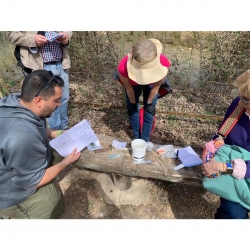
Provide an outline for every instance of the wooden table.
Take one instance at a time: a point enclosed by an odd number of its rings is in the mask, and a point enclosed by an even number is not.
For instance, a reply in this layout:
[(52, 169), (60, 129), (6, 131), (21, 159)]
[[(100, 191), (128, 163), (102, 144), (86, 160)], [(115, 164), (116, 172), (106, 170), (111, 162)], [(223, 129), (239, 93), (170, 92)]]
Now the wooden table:
[[(173, 171), (173, 167), (181, 163), (179, 159), (172, 159), (164, 158), (160, 156), (154, 151), (146, 152), (145, 160), (151, 160), (153, 164), (134, 164), (134, 160), (132, 158), (130, 150), (120, 150), (114, 149), (110, 150), (110, 147), (112, 140), (123, 141), (127, 141), (127, 147), (130, 148), (131, 141), (126, 140), (109, 136), (97, 135), (103, 148), (100, 150), (90, 151), (86, 148), (83, 150), (80, 158), (77, 162), (76, 165), (83, 168), (93, 170), (105, 172), (112, 173), (113, 179), (114, 184), (119, 185), (119, 181), (117, 178), (118, 176), (133, 177), (143, 177), (157, 179), (165, 181), (176, 182), (192, 185), (201, 186), (202, 184), (202, 177), (200, 165), (194, 167), (184, 168), (177, 171)], [(123, 154), (118, 158), (112, 159), (108, 159), (108, 156), (115, 154)], [(126, 177), (124, 187), (120, 186), (121, 189), (126, 189), (125, 185), (130, 186), (129, 178)], [(202, 152), (197, 152), (197, 149), (194, 149), (198, 154)]]

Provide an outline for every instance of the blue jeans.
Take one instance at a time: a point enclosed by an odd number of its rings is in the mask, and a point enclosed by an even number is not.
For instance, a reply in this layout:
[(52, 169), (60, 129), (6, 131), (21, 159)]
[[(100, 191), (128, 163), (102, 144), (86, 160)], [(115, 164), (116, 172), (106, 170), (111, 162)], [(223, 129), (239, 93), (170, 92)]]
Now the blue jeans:
[(61, 103), (59, 107), (54, 111), (51, 117), (47, 119), (50, 128), (53, 129), (60, 130), (67, 129), (68, 127), (68, 116), (67, 112), (68, 112), (69, 91), (69, 80), (68, 69), (63, 69), (62, 67), (62, 63), (60, 62), (55, 62), (57, 63), (45, 64), (44, 65), (44, 69), (48, 71), (52, 71), (53, 74), (62, 78), (64, 82), (64, 86), (62, 90), (62, 94)]
[[(148, 85), (144, 86), (136, 85), (132, 87), (134, 88), (135, 98), (137, 106), (137, 112), (133, 112), (130, 116), (130, 121), (133, 131), (134, 140), (135, 139), (142, 139), (146, 141), (147, 143), (150, 139), (150, 133), (152, 128), (154, 116), (144, 110), (144, 117), (142, 129), (142, 132), (140, 132), (139, 115), (139, 98), (142, 93), (143, 93), (143, 99), (144, 109), (147, 102), (152, 86)], [(158, 93), (154, 99), (153, 99), (152, 103), (156, 106), (157, 103)], [(127, 106), (131, 105), (126, 91), (126, 98)]]
[(248, 209), (247, 209), (238, 203), (227, 200), (223, 198), (220, 198), (221, 202), (221, 204), (217, 211), (215, 215), (215, 219), (248, 219)]

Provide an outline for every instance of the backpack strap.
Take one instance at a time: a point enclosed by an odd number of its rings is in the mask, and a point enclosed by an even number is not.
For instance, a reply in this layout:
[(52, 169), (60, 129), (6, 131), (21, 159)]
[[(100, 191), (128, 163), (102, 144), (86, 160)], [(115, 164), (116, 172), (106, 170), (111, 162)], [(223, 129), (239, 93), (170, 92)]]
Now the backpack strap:
[(238, 121), (241, 116), (245, 111), (245, 109), (239, 104), (238, 104), (230, 115), (224, 122), (219, 129), (217, 134), (222, 136), (225, 137), (227, 136)]

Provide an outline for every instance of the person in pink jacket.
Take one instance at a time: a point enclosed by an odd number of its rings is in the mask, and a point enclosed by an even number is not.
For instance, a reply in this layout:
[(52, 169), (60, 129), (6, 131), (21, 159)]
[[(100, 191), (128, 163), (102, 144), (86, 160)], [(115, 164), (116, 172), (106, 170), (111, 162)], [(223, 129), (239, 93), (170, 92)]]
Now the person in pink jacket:
[[(162, 54), (162, 45), (158, 39), (144, 39), (133, 46), (131, 53), (122, 58), (118, 66), (116, 74), (113, 75), (113, 78), (121, 83), (125, 86), (127, 107), (131, 125), (132, 126), (134, 139), (140, 138), (148, 142), (150, 139), (150, 135), (154, 119), (159, 90), (164, 82), (168, 88), (168, 92), (172, 91), (171, 87), (167, 79), (168, 67), (169, 69), (171, 63), (166, 56)], [(144, 113), (142, 129), (140, 131), (139, 110), (139, 97), (143, 92), (143, 97)]]

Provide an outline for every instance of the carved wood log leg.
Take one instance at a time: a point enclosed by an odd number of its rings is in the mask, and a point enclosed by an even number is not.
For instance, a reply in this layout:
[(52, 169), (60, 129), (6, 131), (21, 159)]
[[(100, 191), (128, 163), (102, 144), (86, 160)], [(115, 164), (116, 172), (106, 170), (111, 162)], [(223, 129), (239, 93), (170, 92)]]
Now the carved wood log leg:
[(115, 173), (110, 173), (110, 177), (113, 183), (116, 188), (122, 191), (127, 190), (130, 188), (131, 188), (132, 184), (132, 178), (127, 176), (120, 175)]

